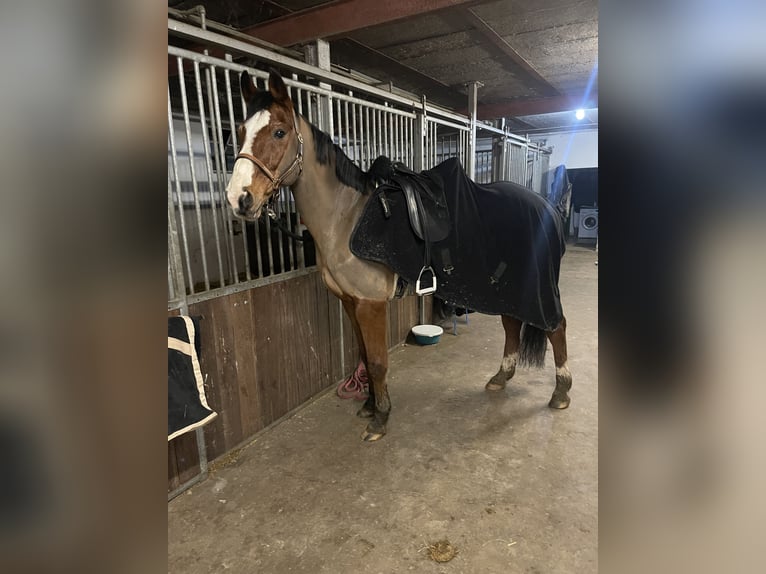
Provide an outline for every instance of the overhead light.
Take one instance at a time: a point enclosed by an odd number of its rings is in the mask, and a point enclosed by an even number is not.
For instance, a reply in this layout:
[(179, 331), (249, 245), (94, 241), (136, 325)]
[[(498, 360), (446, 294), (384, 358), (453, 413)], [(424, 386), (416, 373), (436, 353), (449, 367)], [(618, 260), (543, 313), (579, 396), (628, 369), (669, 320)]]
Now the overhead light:
[(585, 117), (585, 113), (584, 109), (577, 109), (575, 115), (577, 120), (581, 120)]

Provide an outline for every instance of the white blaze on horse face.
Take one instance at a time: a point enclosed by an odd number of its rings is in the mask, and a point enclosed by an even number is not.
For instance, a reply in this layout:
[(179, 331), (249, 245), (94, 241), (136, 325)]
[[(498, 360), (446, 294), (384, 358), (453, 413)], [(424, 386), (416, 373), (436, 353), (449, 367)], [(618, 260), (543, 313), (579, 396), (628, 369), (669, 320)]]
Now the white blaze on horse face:
[[(255, 166), (251, 161), (239, 159), (235, 161), (232, 176), (227, 187), (227, 198), (231, 206), (236, 209), (238, 205), (239, 198), (243, 192), (243, 188), (251, 185), (254, 172)], [(257, 133), (269, 124), (270, 118), (270, 112), (267, 110), (263, 110), (256, 113), (249, 119), (245, 122), (245, 140), (240, 149), (241, 152), (252, 154), (252, 146)]]

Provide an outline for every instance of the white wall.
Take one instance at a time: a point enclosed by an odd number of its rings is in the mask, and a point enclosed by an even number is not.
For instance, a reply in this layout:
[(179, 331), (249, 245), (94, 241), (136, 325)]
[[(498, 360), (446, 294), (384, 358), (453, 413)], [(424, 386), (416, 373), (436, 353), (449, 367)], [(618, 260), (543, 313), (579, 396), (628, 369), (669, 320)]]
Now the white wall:
[(550, 169), (552, 170), (559, 165), (564, 164), (569, 169), (598, 167), (598, 129), (543, 135), (537, 135), (531, 138), (534, 141), (546, 140), (546, 146), (554, 148), (550, 159)]

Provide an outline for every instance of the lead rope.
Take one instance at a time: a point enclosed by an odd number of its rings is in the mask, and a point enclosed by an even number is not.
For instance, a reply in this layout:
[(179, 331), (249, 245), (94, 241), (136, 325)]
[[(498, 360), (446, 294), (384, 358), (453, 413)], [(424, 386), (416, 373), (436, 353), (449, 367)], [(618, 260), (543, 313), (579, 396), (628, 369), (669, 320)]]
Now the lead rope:
[[(279, 218), (279, 214), (271, 207), (273, 206), (268, 205), (265, 211), (270, 219), (273, 221), (280, 230), (283, 233), (295, 240), (299, 242), (303, 242), (304, 240), (303, 236), (295, 233), (290, 230), (283, 221)], [(274, 196), (269, 200), (270, 205), (274, 201), (275, 196)], [(289, 212), (288, 215), (289, 218)]]
[(337, 390), (337, 394), (340, 398), (345, 399), (352, 398), (356, 400), (362, 401), (366, 400), (369, 394), (369, 382), (365, 366), (361, 358), (358, 365), (352, 374), (338, 385)]

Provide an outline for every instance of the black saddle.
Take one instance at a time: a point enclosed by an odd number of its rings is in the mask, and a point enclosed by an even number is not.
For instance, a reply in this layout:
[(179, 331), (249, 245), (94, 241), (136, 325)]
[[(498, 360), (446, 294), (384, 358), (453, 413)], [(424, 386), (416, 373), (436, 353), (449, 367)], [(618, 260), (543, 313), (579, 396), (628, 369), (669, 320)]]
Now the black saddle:
[(394, 167), (395, 172), (385, 187), (380, 190), (381, 201), (386, 209), (387, 193), (401, 191), (404, 195), (408, 212), (410, 224), (417, 237), (429, 243), (441, 241), (449, 235), (450, 229), (450, 214), (445, 194), (443, 183), (425, 175), (414, 172), (399, 162)]

